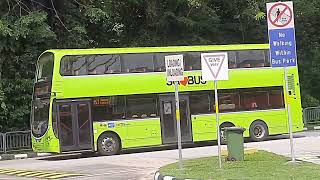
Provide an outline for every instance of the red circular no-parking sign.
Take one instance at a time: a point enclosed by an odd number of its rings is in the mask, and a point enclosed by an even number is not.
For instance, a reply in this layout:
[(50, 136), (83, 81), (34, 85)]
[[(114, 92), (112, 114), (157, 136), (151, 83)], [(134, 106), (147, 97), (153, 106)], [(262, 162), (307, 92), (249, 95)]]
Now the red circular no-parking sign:
[(287, 4), (281, 3), (276, 3), (269, 9), (268, 14), (268, 20), (273, 26), (280, 27), (284, 27), (288, 25), (292, 20), (293, 18), (293, 14), (292, 10)]

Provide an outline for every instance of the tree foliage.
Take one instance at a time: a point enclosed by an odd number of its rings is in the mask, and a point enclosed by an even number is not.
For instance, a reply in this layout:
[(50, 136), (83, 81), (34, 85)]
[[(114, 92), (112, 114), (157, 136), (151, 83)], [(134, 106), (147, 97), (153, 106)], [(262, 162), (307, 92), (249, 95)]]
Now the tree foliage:
[[(5, 131), (13, 129), (28, 129), (30, 109), (30, 104), (36, 59), (45, 49), (58, 48), (84, 48), (107, 47), (154, 46), (183, 45), (215, 44), (250, 43), (268, 43), (266, 16), (265, 0), (232, 0), (228, 1), (208, 0), (102, 0), (95, 1), (91, 0), (1, 0), (0, 5), (0, 131)], [(320, 0), (295, 0), (295, 18), (300, 77), (304, 105), (318, 105), (320, 98), (320, 44), (320, 38), (318, 34), (320, 27)]]

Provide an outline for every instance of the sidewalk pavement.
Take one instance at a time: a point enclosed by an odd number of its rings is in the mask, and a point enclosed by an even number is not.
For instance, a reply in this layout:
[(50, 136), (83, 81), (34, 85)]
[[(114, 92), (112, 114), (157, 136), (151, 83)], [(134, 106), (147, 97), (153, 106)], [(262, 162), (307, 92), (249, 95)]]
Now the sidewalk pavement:
[[(320, 136), (309, 136), (307, 137), (298, 137), (294, 138), (293, 143), (294, 141), (294, 156), (296, 159), (310, 162), (318, 164), (320, 164)], [(291, 157), (290, 139), (283, 139), (279, 140), (273, 140), (261, 142), (246, 143), (246, 147), (255, 147), (259, 149), (260, 150), (264, 150), (289, 157)]]
[(1, 154), (0, 157), (0, 161), (2, 160), (6, 160), (21, 159), (29, 158), (42, 157), (51, 155), (51, 153), (39, 153), (29, 152), (31, 153), (15, 154)]

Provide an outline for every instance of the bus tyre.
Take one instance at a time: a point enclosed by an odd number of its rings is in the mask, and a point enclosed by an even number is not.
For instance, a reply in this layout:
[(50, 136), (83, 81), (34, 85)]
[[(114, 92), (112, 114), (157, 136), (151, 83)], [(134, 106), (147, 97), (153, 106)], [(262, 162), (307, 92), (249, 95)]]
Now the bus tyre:
[(256, 121), (252, 123), (250, 127), (250, 138), (254, 141), (261, 141), (265, 140), (268, 136), (269, 135), (268, 128), (264, 122), (260, 121)]
[(113, 155), (118, 153), (120, 149), (120, 140), (117, 135), (116, 135), (113, 133), (105, 133), (100, 136), (98, 140), (98, 152), (100, 155), (107, 156)]

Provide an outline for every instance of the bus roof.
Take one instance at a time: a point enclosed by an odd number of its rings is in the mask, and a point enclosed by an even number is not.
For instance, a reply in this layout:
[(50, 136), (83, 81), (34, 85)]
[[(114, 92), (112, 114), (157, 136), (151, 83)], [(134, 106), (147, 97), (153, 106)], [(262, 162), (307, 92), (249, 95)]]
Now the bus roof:
[(45, 51), (55, 53), (66, 55), (92, 54), (111, 54), (116, 53), (120, 54), (129, 53), (140, 53), (161, 52), (167, 52), (188, 51), (202, 51), (206, 50), (206, 51), (210, 50), (214, 51), (225, 50), (236, 50), (257, 49), (267, 49), (269, 48), (269, 44), (236, 44), (232, 45), (210, 45), (188, 46), (179, 46), (157, 47), (140, 47), (118, 48), (101, 48), (79, 49), (52, 49)]

